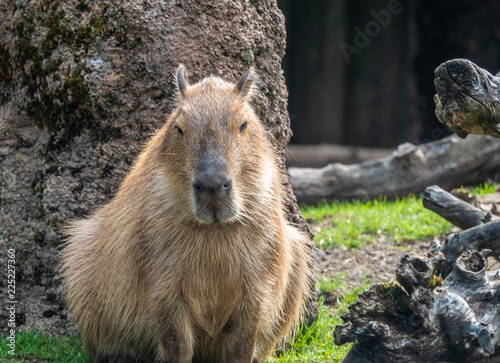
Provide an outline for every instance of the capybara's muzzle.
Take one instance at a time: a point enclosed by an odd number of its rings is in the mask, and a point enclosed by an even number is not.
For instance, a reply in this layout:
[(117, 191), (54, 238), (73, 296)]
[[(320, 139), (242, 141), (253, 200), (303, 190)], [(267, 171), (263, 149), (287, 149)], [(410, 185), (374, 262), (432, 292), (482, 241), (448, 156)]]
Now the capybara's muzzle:
[(234, 217), (235, 213), (232, 201), (232, 193), (233, 183), (227, 171), (227, 165), (225, 159), (219, 156), (212, 155), (202, 159), (196, 167), (192, 182), (192, 186), (196, 208), (196, 217), (201, 223), (223, 222), (227, 221)]

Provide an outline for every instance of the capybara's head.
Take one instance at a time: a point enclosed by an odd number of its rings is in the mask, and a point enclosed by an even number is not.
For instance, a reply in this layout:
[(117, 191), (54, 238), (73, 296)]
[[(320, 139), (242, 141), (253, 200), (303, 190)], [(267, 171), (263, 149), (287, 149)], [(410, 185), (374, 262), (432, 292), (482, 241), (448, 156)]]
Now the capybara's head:
[(168, 178), (175, 187), (175, 191), (189, 203), (195, 219), (204, 224), (227, 222), (241, 220), (247, 215), (248, 203), (252, 203), (253, 196), (266, 194), (265, 190), (270, 188), (273, 178), (269, 149), (267, 145), (263, 127), (249, 104), (253, 96), (256, 76), (252, 70), (246, 73), (237, 84), (231, 84), (217, 77), (209, 77), (194, 85), (189, 85), (185, 73), (185, 68), (180, 66), (177, 73), (177, 81), (179, 93), (179, 102), (164, 130), (163, 150)]

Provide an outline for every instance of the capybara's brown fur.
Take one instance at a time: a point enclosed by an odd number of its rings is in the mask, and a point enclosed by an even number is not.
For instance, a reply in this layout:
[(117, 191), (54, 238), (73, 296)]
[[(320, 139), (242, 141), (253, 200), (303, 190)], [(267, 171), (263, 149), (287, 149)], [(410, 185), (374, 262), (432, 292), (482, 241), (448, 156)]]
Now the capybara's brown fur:
[(269, 357), (278, 343), (291, 334), (298, 321), (309, 291), (311, 271), (307, 237), (286, 220), (282, 201), (284, 193), (276, 159), (260, 121), (250, 106), (256, 77), (251, 70), (235, 85), (216, 77), (209, 77), (194, 85), (187, 84), (182, 65), (177, 74), (180, 101), (166, 124), (149, 141), (112, 201), (86, 220), (75, 222), (68, 228), (68, 241), (63, 253), (62, 266), (67, 304), (89, 353), (98, 362), (132, 361), (149, 362), (251, 362)]

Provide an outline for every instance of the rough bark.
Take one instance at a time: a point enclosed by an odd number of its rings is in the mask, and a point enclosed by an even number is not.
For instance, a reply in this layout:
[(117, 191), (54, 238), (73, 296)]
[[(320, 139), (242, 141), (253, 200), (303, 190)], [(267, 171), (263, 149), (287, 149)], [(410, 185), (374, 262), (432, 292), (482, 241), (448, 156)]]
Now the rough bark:
[[(334, 335), (337, 344), (355, 342), (343, 363), (360, 362), (476, 362), (500, 362), (500, 270), (488, 270), (486, 257), (490, 254), (498, 260), (500, 253), (500, 221), (498, 217), (484, 218), (484, 214), (471, 206), (466, 206), (435, 186), (425, 193), (432, 209), (446, 217), (463, 225), (477, 225), (462, 232), (450, 235), (442, 247), (437, 241), (423, 257), (412, 254), (404, 256), (396, 272), (397, 283), (379, 284), (364, 292), (342, 317), (344, 324), (336, 327)], [(460, 213), (466, 210), (473, 214), (475, 218), (466, 218)]]
[(389, 157), (354, 165), (332, 164), (322, 168), (289, 168), (290, 181), (299, 202), (310, 203), (315, 203), (322, 200), (376, 198), (382, 195), (389, 197), (399, 197), (412, 193), (417, 194), (423, 192), (428, 185), (436, 184), (446, 189), (451, 189), (455, 187), (483, 180), (500, 166), (500, 141), (490, 137), (471, 136), (465, 140), (461, 140), (454, 135), (441, 140), (416, 146), (408, 143), (402, 145)]
[(464, 138), (469, 134), (489, 135), (500, 138), (500, 78), (493, 75), (466, 59), (453, 59), (442, 64), (436, 68), (434, 82), (437, 93), (434, 98), (436, 106), (435, 113), (440, 122), (450, 127), (459, 137)]
[[(260, 91), (254, 104), (281, 158), (281, 167), (284, 173), (284, 149), (291, 135), (286, 105), (287, 92), (280, 65), (285, 49), (284, 19), (275, 2), (266, 0), (205, 2), (201, 1), (160, 2), (136, 0), (120, 3), (109, 0), (20, 0), (0, 1), (0, 159), (2, 164), (0, 178), (0, 233), (2, 248), (16, 248), (17, 316), (17, 324), (37, 325), (59, 333), (68, 327), (64, 308), (59, 299), (59, 280), (56, 273), (63, 228), (69, 220), (86, 216), (111, 199), (147, 138), (164, 123), (175, 101), (173, 71), (181, 62), (187, 67), (192, 83), (211, 73), (234, 82), (252, 65), (261, 78)], [(287, 205), (289, 218), (308, 230), (288, 185)], [(5, 267), (5, 252), (0, 260)], [(0, 287), (5, 288), (5, 279), (0, 281)], [(0, 319), (7, 320), (3, 309)]]

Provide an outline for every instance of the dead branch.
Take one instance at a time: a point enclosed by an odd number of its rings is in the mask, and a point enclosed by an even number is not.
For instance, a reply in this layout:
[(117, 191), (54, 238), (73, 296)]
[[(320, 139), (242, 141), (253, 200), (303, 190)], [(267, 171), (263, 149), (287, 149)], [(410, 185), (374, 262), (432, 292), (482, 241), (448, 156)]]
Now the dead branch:
[(453, 224), (463, 229), (474, 227), (498, 218), (490, 213), (476, 207), (454, 196), (450, 193), (435, 185), (426, 188), (423, 199), (423, 206), (428, 209), (436, 213)]

